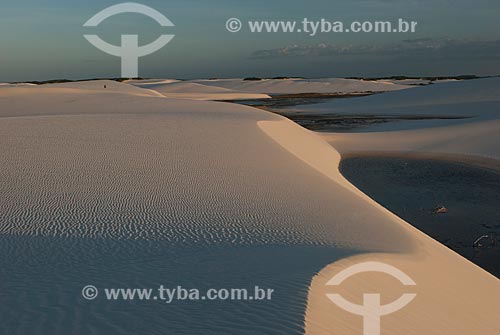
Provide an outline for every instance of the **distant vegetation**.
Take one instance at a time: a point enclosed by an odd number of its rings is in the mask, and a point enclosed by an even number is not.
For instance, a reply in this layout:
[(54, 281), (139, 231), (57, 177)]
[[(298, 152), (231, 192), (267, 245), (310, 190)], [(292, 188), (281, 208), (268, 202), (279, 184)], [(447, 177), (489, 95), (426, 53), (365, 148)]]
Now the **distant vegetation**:
[(461, 75), (457, 76), (453, 76), (421, 77), (401, 76), (379, 77), (349, 77), (345, 79), (353, 79), (370, 81), (385, 80), (427, 80), (431, 81), (444, 80), (466, 80), (477, 79), (481, 78), (496, 77), (494, 76), (482, 77), (474, 75)]
[(242, 80), (249, 81), (259, 81), (267, 79), (281, 80), (294, 79), (305, 79), (301, 77), (291, 77), (283, 76), (279, 76), (277, 77), (267, 78), (251, 77), (245, 78)]
[[(431, 82), (439, 80), (469, 80), (483, 78), (500, 77), (500, 76), (487, 76), (483, 77), (474, 75), (461, 75), (457, 76), (438, 76), (434, 77), (430, 76), (426, 77), (404, 76), (375, 77), (347, 77), (344, 79), (352, 79), (368, 81), (387, 80), (427, 80)], [(79, 82), (99, 80), (110, 80), (119, 82), (123, 82), (130, 79), (137, 80), (151, 79), (149, 78), (99, 78), (75, 80), (62, 79), (58, 79), (43, 81), (14, 82), (11, 84), (27, 83), (39, 85), (60, 83)], [(280, 76), (269, 78), (251, 77), (243, 78), (244, 81), (259, 81), (269, 79), (279, 80), (296, 79), (306, 79), (302, 77), (297, 77)], [(216, 80), (220, 78), (210, 78), (210, 80)]]
[(50, 84), (64, 83), (75, 82), (82, 82), (100, 80), (110, 80), (120, 82), (124, 82), (124, 81), (132, 79), (137, 80), (142, 80), (147, 78), (94, 78), (92, 79), (73, 80), (63, 79), (58, 79), (43, 81), (37, 81), (17, 82), (16, 82), (12, 84), (26, 83), (39, 85)]
[(247, 78), (242, 79), (245, 81), (259, 81), (263, 80), (262, 78), (254, 77), (249, 77)]

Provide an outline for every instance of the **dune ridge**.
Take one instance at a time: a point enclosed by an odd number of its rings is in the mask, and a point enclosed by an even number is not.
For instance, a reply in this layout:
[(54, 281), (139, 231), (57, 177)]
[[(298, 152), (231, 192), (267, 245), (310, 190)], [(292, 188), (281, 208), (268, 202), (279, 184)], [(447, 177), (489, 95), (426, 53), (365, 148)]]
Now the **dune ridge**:
[[(324, 147), (319, 139), (307, 139), (306, 129), (302, 138), (298, 136), (299, 132), (287, 128), (285, 124), (292, 121), (265, 121), (259, 123), (263, 131), (299, 158), (358, 196), (360, 202), (364, 202), (366, 207), (374, 207), (386, 215), (370, 223), (377, 225), (391, 224), (401, 226), (411, 237), (413, 247), (393, 241), (390, 248), (396, 246), (399, 250), (382, 253), (369, 253), (348, 257), (327, 266), (313, 278), (309, 291), (305, 328), (305, 334), (358, 334), (362, 332), (362, 317), (353, 315), (341, 309), (328, 300), (326, 293), (340, 293), (350, 301), (361, 303), (359, 299), (363, 292), (381, 292), (395, 300), (401, 293), (401, 288), (393, 282), (387, 282), (388, 278), (375, 273), (365, 274), (350, 280), (349, 284), (334, 291), (325, 284), (344, 268), (367, 261), (377, 261), (395, 266), (410, 276), (417, 284), (414, 291), (418, 297), (415, 302), (395, 314), (384, 317), (383, 334), (451, 334), (494, 333), (500, 329), (500, 323), (495, 316), (500, 309), (500, 300), (491, 297), (500, 295), (500, 280), (455, 253), (388, 211), (349, 183), (338, 171), (339, 154)], [(310, 154), (313, 147), (315, 154)]]
[(242, 92), (232, 89), (224, 88), (215, 86), (205, 85), (198, 83), (182, 81), (165, 81), (140, 83), (140, 81), (132, 82), (136, 86), (153, 90), (168, 98), (186, 99), (195, 100), (240, 100), (263, 99), (271, 98), (266, 94), (250, 93)]
[[(8, 256), (1, 266), (14, 273), (1, 283), (12, 306), (0, 305), (0, 312), (10, 316), (27, 309), (22, 326), (5, 323), (6, 331), (40, 325), (45, 331), (58, 334), (96, 323), (109, 332), (130, 330), (147, 320), (152, 333), (160, 333), (164, 325), (180, 332), (190, 325), (194, 333), (229, 334), (273, 331), (277, 334), (360, 334), (361, 319), (338, 308), (326, 298), (326, 281), (344, 267), (365, 260), (379, 260), (397, 266), (416, 281), (417, 300), (405, 309), (384, 318), (384, 334), (496, 333), (500, 327), (496, 314), (500, 307), (500, 281), (415, 229), (376, 203), (345, 180), (338, 171), (341, 155), (353, 149), (358, 137), (343, 141), (340, 135), (328, 135), (331, 146), (321, 137), (280, 116), (249, 107), (216, 102), (166, 98), (126, 83), (100, 90), (104, 82), (86, 82), (54, 87), (0, 88), (0, 146), (3, 156), (0, 167), (0, 235), (5, 241), (0, 251)], [(142, 281), (189, 278), (193, 285), (199, 280), (218, 283), (228, 267), (238, 269), (230, 275), (232, 279), (246, 278), (251, 284), (256, 275), (246, 265), (259, 271), (261, 280), (294, 291), (293, 300), (280, 299), (268, 309), (255, 305), (246, 305), (237, 312), (222, 304), (208, 309), (193, 307), (200, 320), (190, 320), (190, 311), (177, 306), (172, 314), (153, 306), (141, 310), (124, 307), (128, 312), (121, 313), (102, 302), (91, 306), (71, 303), (80, 284), (97, 281), (125, 286)], [(369, 275), (354, 279), (339, 291), (348, 299), (359, 301), (359, 291), (366, 289), (397, 297), (401, 288), (385, 278)], [(39, 315), (33, 308), (33, 299), (51, 307), (59, 321), (54, 325), (47, 321), (55, 316), (49, 312)], [(76, 267), (60, 260), (57, 249), (67, 255), (82, 254)], [(483, 140), (471, 141), (468, 150), (482, 147)], [(187, 265), (200, 263), (201, 275)], [(278, 271), (285, 261), (289, 262), (283, 273)], [(307, 293), (301, 286), (311, 280)], [(184, 277), (177, 277), (173, 269), (179, 269)], [(79, 267), (88, 270), (83, 279)], [(55, 248), (43, 250), (44, 242)], [(85, 328), (88, 333), (97, 333), (95, 329)], [(308, 294), (307, 303), (299, 298)], [(75, 323), (75, 314), (83, 323)], [(59, 295), (49, 296), (51, 289)], [(441, 138), (443, 145), (451, 141)], [(213, 332), (206, 329), (208, 321)]]
[(254, 80), (232, 79), (196, 80), (191, 81), (194, 83), (232, 89), (243, 92), (269, 94), (289, 94), (312, 93), (343, 93), (382, 92), (412, 88), (411, 86), (394, 84), (389, 82), (382, 82), (366, 81), (354, 79), (333, 78), (313, 79), (289, 78), (291, 79), (270, 79)]
[[(331, 214), (323, 208), (336, 194), (320, 182), (322, 175), (304, 165), (293, 163), (295, 158), (261, 133), (256, 121), (282, 119), (278, 116), (248, 107), (219, 103), (180, 100), (111, 93), (102, 95), (91, 92), (68, 93), (64, 89), (56, 96), (41, 88), (26, 96), (14, 94), (3, 98), (0, 102), (9, 105), (0, 112), (0, 133), (5, 160), (1, 175), (6, 183), (2, 189), (2, 233), (21, 235), (163, 239), (178, 243), (294, 243), (298, 244), (358, 246), (362, 248), (372, 248), (382, 242), (365, 243), (362, 236), (369, 236), (370, 227), (348, 229), (343, 223), (333, 227), (328, 224)], [(304, 203), (298, 190), (309, 190), (311, 197)], [(296, 196), (286, 196), (286, 202), (281, 198), (293, 189)], [(290, 186), (287, 178), (297, 180)], [(50, 108), (37, 108), (49, 104)], [(382, 240), (391, 236), (390, 231)]]

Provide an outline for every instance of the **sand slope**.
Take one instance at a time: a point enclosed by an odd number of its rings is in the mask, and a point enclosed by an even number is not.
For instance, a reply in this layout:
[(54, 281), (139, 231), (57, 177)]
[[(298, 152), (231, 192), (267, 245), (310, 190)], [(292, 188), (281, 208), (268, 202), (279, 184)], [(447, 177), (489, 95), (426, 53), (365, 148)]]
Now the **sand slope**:
[[(498, 289), (498, 280), (469, 264), (450, 250), (435, 243), (429, 238), (415, 231), (414, 237), (420, 247), (408, 255), (389, 255), (385, 254), (357, 256), (331, 265), (323, 270), (313, 281), (308, 308), (308, 332), (312, 334), (331, 334), (333, 328), (344, 334), (360, 333), (348, 326), (356, 322), (356, 317), (347, 313), (345, 323), (341, 326), (330, 318), (332, 314), (341, 312), (324, 299), (325, 283), (335, 274), (356, 262), (380, 260), (395, 265), (411, 276), (418, 285), (411, 291), (417, 293), (417, 300), (404, 309), (391, 316), (383, 317), (383, 334), (413, 333), (418, 334), (474, 334), (478, 333), (493, 334), (498, 333), (500, 325), (495, 319), (500, 309), (497, 300), (482, 296)], [(458, 123), (445, 119), (437, 126), (427, 128), (416, 121), (411, 125), (413, 129), (404, 131), (376, 132), (359, 134), (323, 134), (323, 138), (327, 139), (342, 155), (357, 154), (381, 155), (386, 154), (450, 159), (491, 167), (499, 166), (500, 152), (496, 144), (500, 139), (499, 98), (500, 81), (496, 78), (443, 84), (349, 101), (312, 106), (311, 109), (325, 110), (331, 108), (348, 113), (376, 113), (381, 111), (387, 113), (434, 113), (438, 111), (444, 114), (467, 113), (473, 117)], [(375, 291), (378, 284), (385, 279), (381, 276), (372, 275), (352, 279), (348, 286), (340, 290), (345, 296), (359, 303), (362, 292)], [(389, 297), (397, 298), (403, 292), (398, 284), (390, 288)], [(410, 232), (415, 230), (411, 227), (402, 223)], [(482, 276), (481, 285), (475, 280)]]
[(370, 128), (370, 131), (387, 130), (400, 130), (469, 123), (497, 119), (500, 102), (500, 78), (481, 79), (460, 81), (455, 81), (405, 90), (354, 99), (331, 100), (327, 102), (293, 108), (289, 110), (302, 113), (323, 113), (345, 115), (355, 115), (368, 116), (372, 115), (383, 116), (408, 116), (441, 117), (447, 118), (454, 117), (465, 118), (452, 120), (425, 120), (417, 122), (396, 122), (380, 125)]
[[(493, 334), (499, 331), (500, 281), (411, 227), (360, 192), (344, 179), (338, 171), (340, 154), (317, 135), (282, 117), (248, 107), (213, 102), (169, 99), (127, 84), (110, 84), (110, 90), (101, 90), (102, 82), (66, 86), (0, 89), (0, 152), (0, 233), (3, 258), (0, 265), (10, 273), (0, 284), (7, 294), (0, 310), (10, 321), (23, 314), (23, 323), (5, 322), (0, 326), (5, 333), (22, 332), (35, 327), (47, 333), (64, 334), (69, 331), (91, 333), (161, 333), (167, 328), (177, 333), (204, 334), (300, 333), (305, 319), (305, 332), (309, 334), (361, 334), (361, 319), (339, 309), (327, 299), (325, 281), (343, 267), (361, 260), (380, 260), (398, 266), (417, 282), (418, 298), (407, 308), (384, 319), (383, 334)], [(82, 286), (91, 282), (121, 287), (155, 285), (163, 280), (181, 284), (188, 279), (220, 286), (225, 277), (246, 278), (248, 284), (264, 281), (281, 289), (275, 305), (181, 305), (167, 310), (154, 305), (114, 305), (101, 301), (91, 304), (74, 300)], [(368, 287), (390, 299), (401, 287), (383, 277), (368, 275), (341, 288), (341, 293), (355, 301), (354, 295)], [(300, 299), (303, 278), (312, 280), (307, 301)], [(313, 269), (302, 270), (312, 262), (319, 274), (313, 278)], [(40, 314), (39, 305), (47, 306), (47, 312)], [(332, 137), (334, 148), (338, 138)], [(183, 277), (174, 277), (179, 270)]]
[(200, 100), (234, 100), (257, 99), (265, 99), (270, 97), (264, 94), (260, 94), (239, 92), (235, 90), (199, 84), (191, 82), (173, 82), (168, 80), (166, 81), (142, 83), (132, 83), (137, 86), (154, 90), (169, 98)]
[(422, 87), (400, 92), (393, 92), (379, 96), (373, 96), (347, 101), (342, 101), (309, 106), (308, 110), (324, 111), (333, 110), (339, 113), (365, 114), (433, 115), (464, 116), (468, 118), (457, 120), (451, 120), (396, 122), (383, 126), (388, 130), (395, 130), (388, 133), (375, 131), (380, 128), (374, 127), (371, 132), (360, 134), (324, 134), (324, 138), (330, 142), (343, 154), (363, 153), (424, 155), (437, 157), (441, 156), (454, 160), (473, 160), (482, 165), (496, 166), (500, 157), (500, 150), (497, 144), (500, 140), (500, 77), (467, 81), (444, 83), (439, 85)]
[[(364, 203), (363, 211), (376, 209), (382, 217), (370, 219), (370, 223), (377, 226), (391, 222), (395, 226), (401, 227), (411, 236), (413, 248), (409, 249), (402, 246), (401, 252), (391, 253), (373, 253), (356, 256), (331, 264), (314, 277), (310, 288), (306, 318), (306, 334), (358, 334), (363, 331), (361, 317), (349, 313), (336, 306), (325, 295), (329, 293), (339, 293), (348, 300), (362, 305), (362, 294), (383, 292), (383, 302), (388, 303), (395, 300), (408, 291), (403, 290), (401, 284), (387, 276), (376, 273), (368, 273), (354, 277), (341, 287), (332, 288), (326, 285), (333, 276), (352, 265), (369, 261), (377, 261), (395, 266), (410, 276), (418, 284), (409, 291), (417, 294), (418, 298), (407, 307), (383, 319), (383, 334), (462, 334), (481, 333), (494, 334), (500, 330), (500, 323), (496, 317), (500, 309), (500, 301), (492, 297), (500, 294), (500, 281), (486, 272), (414, 228), (376, 203), (353, 186), (331, 167), (332, 160), (324, 159), (329, 156), (328, 149), (318, 140), (304, 142), (290, 130), (285, 130), (285, 120), (281, 124), (274, 122), (262, 122), (261, 126), (265, 132), (291, 152), (317, 170), (321, 171), (335, 182), (338, 196), (342, 194), (339, 188), (347, 189), (358, 197), (358, 201)], [(390, 246), (401, 245), (399, 240), (392, 240)], [(311, 154), (310, 147), (318, 148), (315, 154)], [(333, 139), (332, 143), (335, 147), (338, 143)], [(371, 238), (377, 239), (381, 232)], [(346, 206), (345, 211), (354, 209)]]
[(173, 79), (136, 79), (138, 80), (133, 79), (131, 80), (126, 80), (125, 83), (138, 86), (141, 85), (148, 85), (167, 84), (172, 83), (179, 82), (179, 80)]
[[(346, 229), (344, 224), (330, 226), (331, 211), (316, 210), (336, 197), (334, 190), (320, 185), (323, 176), (300, 162), (262, 133), (256, 122), (264, 120), (282, 120), (277, 116), (247, 107), (221, 103), (190, 101), (112, 93), (98, 94), (81, 90), (76, 94), (63, 89), (54, 97), (54, 91), (41, 88), (1, 98), (0, 129), (4, 159), (1, 179), (9, 182), (2, 189), (5, 201), (1, 203), (4, 220), (1, 228), (4, 233), (29, 235), (114, 237), (125, 238), (168, 238), (190, 241), (189, 236), (195, 240), (214, 241), (280, 242), (288, 242), (333, 245), (338, 243), (369, 248), (362, 236), (369, 236), (370, 227)], [(296, 173), (310, 175), (296, 183), (297, 189), (308, 189), (311, 193), (306, 204), (301, 197), (281, 199), (292, 189), (287, 181), (298, 178)], [(36, 211), (39, 219), (31, 222), (19, 219), (19, 201)], [(138, 217), (148, 206), (164, 219), (144, 224)], [(111, 222), (116, 206), (127, 209), (132, 217)], [(83, 217), (88, 212), (111, 223), (96, 227)], [(81, 204), (75, 209), (54, 205), (67, 202)], [(54, 197), (51, 201), (42, 201), (47, 188)], [(388, 234), (374, 245), (382, 246), (392, 234)], [(303, 130), (291, 122), (289, 128)], [(245, 220), (247, 210), (254, 214)], [(290, 220), (289, 215), (302, 218)], [(330, 166), (337, 167), (334, 160)]]
[(336, 78), (330, 78), (328, 79), (267, 79), (256, 81), (248, 81), (240, 79), (201, 80), (196, 80), (191, 82), (207, 85), (231, 89), (243, 92), (270, 94), (289, 94), (312, 93), (345, 93), (380, 92), (398, 90), (410, 88), (410, 86), (393, 84), (388, 82), (378, 82)]

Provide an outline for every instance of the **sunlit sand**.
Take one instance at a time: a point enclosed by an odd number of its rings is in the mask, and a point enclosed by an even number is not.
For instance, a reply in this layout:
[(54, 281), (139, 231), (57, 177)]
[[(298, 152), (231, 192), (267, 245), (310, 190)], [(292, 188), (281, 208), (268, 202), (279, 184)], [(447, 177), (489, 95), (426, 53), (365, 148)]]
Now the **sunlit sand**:
[[(39, 325), (42, 332), (92, 331), (93, 324), (115, 334), (125, 329), (140, 332), (140, 324), (147, 319), (156, 330), (166, 329), (196, 333), (351, 334), (361, 334), (363, 320), (338, 308), (326, 296), (332, 289), (324, 285), (332, 276), (348, 266), (365, 260), (386, 262), (396, 266), (415, 280), (417, 297), (407, 308), (383, 318), (384, 334), (495, 334), (500, 328), (500, 281), (403, 221), (350, 184), (338, 171), (342, 155), (357, 153), (406, 153), (462, 156), (493, 161), (499, 160), (498, 79), (444, 83), (423, 87), (387, 82), (369, 82), (343, 79), (242, 81), (238, 80), (202, 80), (183, 82), (165, 80), (128, 82), (97, 81), (22, 87), (0, 86), (0, 231), (5, 239), (1, 252), (7, 259), (4, 270), (13, 274), (1, 283), (8, 293), (0, 310), (7, 320), (0, 328), (12, 329), (15, 316), (23, 312), (20, 333)], [(265, 307), (256, 304), (235, 308), (225, 305), (189, 307), (132, 309), (131, 305), (114, 310), (104, 303), (89, 305), (73, 303), (80, 287), (91, 282), (131, 285), (142, 278), (152, 284), (162, 280), (216, 283), (240, 280), (246, 284), (259, 280), (284, 291), (285, 300)], [(471, 118), (428, 126), (416, 123), (392, 131), (320, 135), (305, 129), (283, 117), (254, 108), (205, 100), (256, 99), (279, 93), (395, 92), (313, 106), (368, 113), (376, 110), (467, 115)], [(362, 289), (385, 293), (387, 301), (400, 295), (402, 288), (379, 274), (368, 273), (355, 278), (339, 290), (349, 300), (360, 302)], [(39, 316), (32, 309), (34, 301), (49, 308)]]

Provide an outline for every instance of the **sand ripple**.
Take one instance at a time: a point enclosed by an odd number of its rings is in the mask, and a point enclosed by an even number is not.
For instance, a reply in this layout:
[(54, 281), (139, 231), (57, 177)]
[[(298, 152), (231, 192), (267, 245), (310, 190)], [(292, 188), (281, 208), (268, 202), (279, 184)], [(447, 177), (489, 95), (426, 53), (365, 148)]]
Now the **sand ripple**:
[[(312, 276), (327, 264), (356, 252), (384, 247), (392, 240), (405, 241), (399, 228), (386, 227), (384, 235), (373, 239), (380, 227), (369, 224), (374, 217), (384, 218), (384, 214), (360, 202), (358, 196), (297, 157), (265, 134), (256, 123), (261, 120), (282, 122), (282, 118), (250, 108), (220, 103), (185, 101), (112, 93), (108, 95), (77, 92), (32, 92), (28, 94), (0, 96), (0, 254), (0, 291), (2, 295), (0, 333), (25, 334), (35, 329), (43, 334), (299, 334), (304, 332), (304, 314), (308, 286)], [(89, 284), (104, 287), (155, 287), (160, 284), (190, 287), (248, 287), (256, 285), (278, 288), (275, 300), (267, 304), (233, 303), (164, 305), (141, 303), (112, 303), (101, 300), (90, 303), (80, 297), (81, 288)]]

